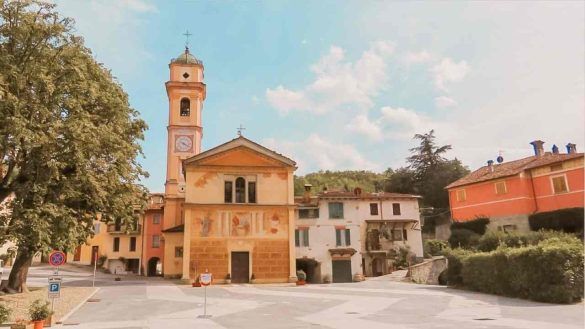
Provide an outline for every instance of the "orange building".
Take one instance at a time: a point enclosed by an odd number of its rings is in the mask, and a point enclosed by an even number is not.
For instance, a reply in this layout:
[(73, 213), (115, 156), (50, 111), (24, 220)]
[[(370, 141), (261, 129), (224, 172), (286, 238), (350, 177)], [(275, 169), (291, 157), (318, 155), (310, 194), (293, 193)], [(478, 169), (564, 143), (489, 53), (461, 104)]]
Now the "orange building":
[(576, 152), (576, 144), (567, 143), (567, 153), (559, 153), (558, 148), (553, 146), (552, 152), (544, 152), (543, 146), (544, 142), (538, 140), (531, 143), (535, 151), (535, 155), (514, 161), (504, 162), (500, 157), (497, 165), (492, 160), (485, 166), (454, 182), (446, 187), (448, 191), (452, 218), (456, 221), (470, 220), (479, 217), (490, 217), (491, 225), (507, 230), (511, 229), (528, 230), (528, 216), (535, 213), (567, 208), (584, 207), (584, 154)]
[(164, 247), (162, 239), (162, 221), (164, 213), (164, 194), (158, 193), (151, 193), (149, 197), (147, 208), (143, 216), (142, 235), (143, 236), (142, 243), (142, 255), (143, 273), (148, 276), (153, 276), (162, 275), (162, 267), (164, 252), (163, 253)]

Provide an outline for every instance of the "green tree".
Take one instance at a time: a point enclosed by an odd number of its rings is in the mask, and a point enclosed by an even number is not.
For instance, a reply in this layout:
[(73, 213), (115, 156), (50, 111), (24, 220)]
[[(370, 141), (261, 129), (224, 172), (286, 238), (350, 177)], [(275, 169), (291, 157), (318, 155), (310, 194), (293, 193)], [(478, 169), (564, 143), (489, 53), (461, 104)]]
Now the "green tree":
[(11, 292), (26, 291), (26, 276), (34, 254), (54, 249), (69, 251), (93, 234), (93, 222), (100, 214), (103, 221), (110, 222), (117, 218), (127, 225), (137, 221), (136, 210), (145, 206), (146, 190), (138, 182), (146, 174), (136, 160), (142, 151), (139, 143), (147, 126), (129, 105), (127, 95), (108, 71), (94, 60), (90, 50), (84, 46), (82, 38), (72, 34), (73, 20), (59, 16), (53, 4), (35, 0), (19, 1), (0, 1), (0, 201), (8, 200), (8, 196), (15, 196), (8, 206), (10, 212), (0, 217), (0, 245), (8, 239), (16, 243), (18, 251), (8, 282), (7, 290)]
[(387, 177), (387, 173), (383, 173), (381, 174), (363, 170), (359, 171), (345, 170), (347, 171), (331, 171), (327, 170), (314, 173), (310, 173), (303, 176), (295, 176), (295, 181), (294, 185), (295, 189), (295, 195), (302, 195), (303, 193), (305, 184), (312, 184), (314, 192), (321, 192), (326, 187), (331, 190), (342, 190), (351, 191), (358, 186), (366, 192), (372, 192), (381, 191), (383, 188), (384, 181)]

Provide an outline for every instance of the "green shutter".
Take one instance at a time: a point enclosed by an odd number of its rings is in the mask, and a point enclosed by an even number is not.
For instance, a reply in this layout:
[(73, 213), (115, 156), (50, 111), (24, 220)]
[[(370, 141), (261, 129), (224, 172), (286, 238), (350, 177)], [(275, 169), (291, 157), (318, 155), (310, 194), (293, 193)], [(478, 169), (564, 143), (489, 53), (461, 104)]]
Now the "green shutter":
[(299, 239), (299, 231), (297, 228), (295, 231), (295, 246), (298, 246), (296, 247), (300, 246)]
[(336, 246), (341, 246), (341, 230), (337, 229), (335, 230), (336, 234)]
[(346, 244), (348, 247), (351, 243), (350, 236), (350, 229), (346, 229), (345, 232)]
[(407, 230), (405, 229), (403, 229), (403, 240), (406, 241), (407, 239)]
[(305, 233), (305, 239), (303, 245), (307, 247), (309, 246), (309, 230), (308, 228), (304, 231)]

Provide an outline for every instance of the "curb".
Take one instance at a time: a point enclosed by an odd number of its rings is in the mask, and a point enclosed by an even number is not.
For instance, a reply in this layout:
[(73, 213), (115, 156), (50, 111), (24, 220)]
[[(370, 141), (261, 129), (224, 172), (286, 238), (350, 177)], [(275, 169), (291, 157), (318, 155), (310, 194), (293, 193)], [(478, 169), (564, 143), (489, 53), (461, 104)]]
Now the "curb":
[(91, 294), (76, 306), (69, 312), (56, 322), (54, 323), (60, 325), (61, 325), (74, 313), (78, 310), (91, 298), (102, 288), (98, 287), (91, 293)]

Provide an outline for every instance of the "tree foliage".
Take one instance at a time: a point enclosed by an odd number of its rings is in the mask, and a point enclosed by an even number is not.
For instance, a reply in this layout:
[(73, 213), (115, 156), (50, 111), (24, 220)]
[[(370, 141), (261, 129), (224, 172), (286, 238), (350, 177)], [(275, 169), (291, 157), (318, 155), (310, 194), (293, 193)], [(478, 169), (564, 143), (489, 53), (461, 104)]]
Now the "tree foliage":
[(129, 105), (128, 98), (120, 85), (105, 68), (94, 60), (90, 50), (84, 46), (83, 39), (72, 34), (73, 20), (59, 16), (53, 4), (33, 0), (23, 1), (0, 1), (0, 201), (14, 195), (8, 206), (11, 211), (0, 218), (0, 225), (6, 229), (0, 237), (0, 244), (9, 239), (17, 243), (18, 255), (9, 279), (9, 287), (21, 289), (30, 260), (35, 253), (55, 249), (69, 251), (92, 235), (93, 221), (99, 214), (106, 223), (117, 219), (126, 224), (136, 221), (135, 207), (145, 204), (146, 191), (137, 181), (146, 174), (136, 160), (142, 151), (138, 141), (142, 139), (146, 125)]
[(385, 180), (389, 175), (386, 173), (376, 173), (369, 171), (332, 171), (326, 170), (308, 174), (304, 176), (295, 176), (295, 195), (302, 195), (304, 190), (304, 184), (311, 184), (313, 187), (313, 191), (320, 192), (326, 187), (330, 190), (342, 190), (351, 191), (358, 186), (366, 192), (372, 192), (381, 191)]

